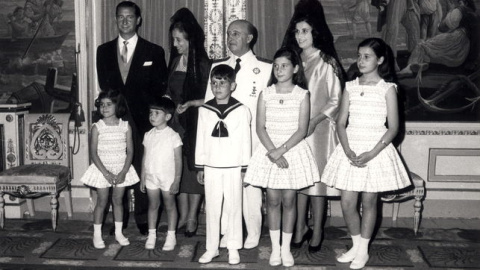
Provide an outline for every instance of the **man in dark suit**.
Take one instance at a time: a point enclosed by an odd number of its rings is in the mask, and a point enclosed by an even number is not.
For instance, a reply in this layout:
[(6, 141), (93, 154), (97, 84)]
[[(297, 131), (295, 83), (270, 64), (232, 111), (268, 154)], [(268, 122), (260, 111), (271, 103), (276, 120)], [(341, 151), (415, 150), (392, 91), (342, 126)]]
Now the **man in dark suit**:
[[(117, 38), (99, 46), (97, 50), (97, 71), (99, 84), (102, 91), (110, 89), (118, 89), (126, 97), (129, 112), (127, 117), (132, 127), (135, 151), (133, 165), (140, 176), (143, 151), (142, 144), (144, 133), (150, 129), (148, 103), (153, 97), (161, 97), (165, 92), (167, 76), (167, 70), (163, 48), (138, 36), (136, 31), (142, 22), (140, 7), (134, 3), (129, 1), (123, 1), (116, 6), (116, 22), (119, 33)], [(146, 194), (141, 192), (137, 183), (133, 188), (135, 197), (135, 219), (141, 234), (146, 234), (148, 230), (147, 222), (148, 202)], [(128, 221), (128, 208), (124, 209), (124, 227)]]

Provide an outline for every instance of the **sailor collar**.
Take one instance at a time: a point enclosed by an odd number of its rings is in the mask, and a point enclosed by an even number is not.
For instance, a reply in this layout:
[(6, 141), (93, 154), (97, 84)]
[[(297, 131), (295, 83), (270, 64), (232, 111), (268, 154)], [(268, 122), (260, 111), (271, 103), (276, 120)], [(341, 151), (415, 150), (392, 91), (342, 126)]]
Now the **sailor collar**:
[(219, 120), (212, 131), (211, 137), (227, 137), (229, 136), (228, 129), (226, 125), (223, 120), (227, 117), (229, 113), (230, 113), (242, 105), (239, 101), (232, 97), (230, 97), (227, 107), (223, 112), (218, 108), (219, 106), (216, 101), (214, 98), (201, 106), (217, 114)]

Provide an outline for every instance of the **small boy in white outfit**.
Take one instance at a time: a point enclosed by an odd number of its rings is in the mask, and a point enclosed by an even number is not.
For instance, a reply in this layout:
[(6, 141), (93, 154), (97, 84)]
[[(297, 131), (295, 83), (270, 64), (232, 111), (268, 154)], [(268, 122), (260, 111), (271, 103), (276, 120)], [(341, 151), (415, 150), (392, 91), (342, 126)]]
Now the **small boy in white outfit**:
[(195, 159), (196, 167), (200, 170), (197, 175), (198, 182), (205, 185), (206, 219), (207, 228), (206, 233), (206, 251), (199, 259), (199, 263), (210, 263), (214, 257), (219, 256), (220, 219), (222, 212), (222, 201), (226, 211), (227, 229), (227, 246), (229, 253), (229, 264), (240, 264), (240, 259), (238, 251), (243, 246), (242, 217), (242, 195), (243, 177), (251, 155), (251, 135), (250, 131), (251, 115), (249, 109), (230, 95), (236, 88), (235, 77), (235, 71), (229, 65), (218, 65), (211, 70), (211, 88), (215, 98), (208, 101), (199, 108), (199, 115)]
[(146, 249), (154, 249), (156, 242), (156, 230), (160, 200), (161, 196), (168, 216), (168, 230), (166, 240), (162, 250), (167, 251), (174, 250), (176, 243), (175, 229), (177, 224), (178, 216), (176, 204), (176, 195), (179, 191), (182, 169), (182, 141), (178, 133), (168, 126), (167, 124), (174, 114), (175, 108), (174, 102), (168, 97), (164, 96), (158, 100), (151, 100), (149, 107), (149, 120), (153, 128), (145, 134), (143, 142), (144, 148), (144, 154), (142, 162), (142, 171), (140, 185), (141, 192), (147, 192), (148, 200), (148, 237), (145, 246)]

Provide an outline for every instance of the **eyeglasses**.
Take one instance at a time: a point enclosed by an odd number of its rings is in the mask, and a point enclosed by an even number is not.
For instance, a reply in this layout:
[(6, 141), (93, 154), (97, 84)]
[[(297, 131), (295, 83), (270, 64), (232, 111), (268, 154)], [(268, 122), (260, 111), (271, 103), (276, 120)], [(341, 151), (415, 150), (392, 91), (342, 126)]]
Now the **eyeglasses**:
[(229, 84), (229, 82), (227, 81), (212, 81), (211, 83), (211, 87), (214, 88), (221, 87), (219, 88), (224, 88), (228, 86)]

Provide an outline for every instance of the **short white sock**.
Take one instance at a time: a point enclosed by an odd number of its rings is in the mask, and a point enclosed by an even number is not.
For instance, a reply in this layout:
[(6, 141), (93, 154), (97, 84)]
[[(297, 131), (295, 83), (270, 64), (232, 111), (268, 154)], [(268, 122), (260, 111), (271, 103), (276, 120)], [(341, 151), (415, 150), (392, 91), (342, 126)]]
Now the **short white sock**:
[(102, 224), (93, 224), (94, 232), (94, 236), (101, 236), (102, 234), (101, 227), (102, 229)]

